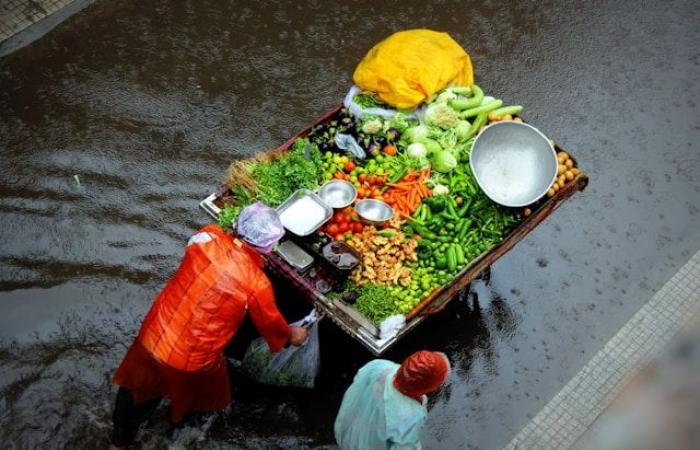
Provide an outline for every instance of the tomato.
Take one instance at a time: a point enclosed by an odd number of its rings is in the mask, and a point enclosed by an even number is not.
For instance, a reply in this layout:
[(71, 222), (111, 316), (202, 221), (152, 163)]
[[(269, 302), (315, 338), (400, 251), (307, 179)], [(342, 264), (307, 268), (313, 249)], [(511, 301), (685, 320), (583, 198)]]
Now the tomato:
[(364, 227), (362, 223), (358, 222), (354, 222), (352, 226), (352, 231), (355, 233), (360, 233), (362, 232)]
[(391, 145), (387, 145), (383, 148), (383, 152), (388, 155), (393, 156), (394, 156), (397, 154), (397, 150), (395, 146)]
[(327, 233), (331, 235), (335, 235), (339, 233), (339, 229), (338, 225), (334, 223), (334, 224), (329, 225), (327, 229)]
[(352, 172), (356, 167), (355, 163), (351, 161), (349, 161), (344, 164), (344, 168), (346, 172)]
[(344, 174), (340, 171), (337, 171), (334, 176), (335, 178), (342, 179), (344, 178)]
[(380, 191), (378, 189), (374, 188), (373, 188), (370, 193), (370, 196), (374, 198), (375, 197), (379, 195), (380, 195)]
[(372, 185), (376, 184), (377, 178), (377, 177), (373, 175), (368, 178), (368, 182), (371, 186)]
[(384, 184), (386, 181), (386, 177), (382, 176), (381, 177), (377, 177), (377, 181), (376, 184), (380, 186)]
[(339, 233), (346, 233), (350, 228), (350, 224), (346, 222), (344, 222), (338, 225), (338, 229)]
[(339, 233), (333, 238), (337, 241), (345, 241), (345, 235), (341, 233)]
[(337, 222), (339, 226), (340, 225), (344, 223), (347, 223), (347, 215), (341, 213), (337, 216), (339, 217), (336, 220), (336, 224)]
[(360, 183), (364, 183), (367, 177), (368, 176), (364, 173), (361, 173), (358, 177), (358, 179)]

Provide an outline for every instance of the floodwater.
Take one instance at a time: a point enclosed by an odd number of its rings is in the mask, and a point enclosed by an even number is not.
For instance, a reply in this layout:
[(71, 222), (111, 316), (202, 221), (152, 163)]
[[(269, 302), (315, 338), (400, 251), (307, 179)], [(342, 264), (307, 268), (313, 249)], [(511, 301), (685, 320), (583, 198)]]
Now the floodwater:
[[(333, 6), (317, 0), (248, 4), (207, 0), (184, 2), (100, 1), (73, 15), (36, 42), (0, 59), (0, 343), (0, 440), (5, 448), (99, 448), (107, 445), (114, 389), (109, 380), (157, 291), (177, 267), (187, 238), (209, 219), (196, 204), (216, 186), (230, 160), (279, 144), (343, 97), (355, 65), (369, 47), (394, 30), (423, 26), (450, 32), (472, 55), (480, 85), (511, 103), (524, 104), (527, 119), (576, 155), (592, 183), (493, 266), (490, 280), (476, 283), (471, 294), (426, 322), (385, 357), (397, 360), (419, 348), (445, 350), (455, 368), (445, 388), (433, 400), (423, 440), (426, 449), (496, 449), (507, 442), (700, 245), (700, 122), (697, 103), (700, 96), (700, 14), (694, 2), (554, 2), (343, 2)], [(182, 429), (171, 430), (156, 416), (140, 436), (145, 448), (313, 448), (333, 446), (332, 425), (343, 391), (370, 355), (330, 323), (321, 324), (323, 367), (317, 390), (306, 392), (264, 388), (234, 378), (234, 402), (228, 411), (194, 420)], [(298, 309), (299, 299), (279, 296), (285, 308)]]

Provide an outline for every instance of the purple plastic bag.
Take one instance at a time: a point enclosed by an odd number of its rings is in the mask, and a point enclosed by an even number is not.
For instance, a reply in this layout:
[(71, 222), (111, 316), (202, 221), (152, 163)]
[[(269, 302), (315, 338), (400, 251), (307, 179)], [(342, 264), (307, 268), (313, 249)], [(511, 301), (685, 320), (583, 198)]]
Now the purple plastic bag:
[(285, 235), (285, 230), (276, 211), (260, 202), (256, 202), (242, 210), (237, 220), (236, 229), (236, 234), (247, 243), (253, 246), (262, 253), (269, 253), (275, 245)]

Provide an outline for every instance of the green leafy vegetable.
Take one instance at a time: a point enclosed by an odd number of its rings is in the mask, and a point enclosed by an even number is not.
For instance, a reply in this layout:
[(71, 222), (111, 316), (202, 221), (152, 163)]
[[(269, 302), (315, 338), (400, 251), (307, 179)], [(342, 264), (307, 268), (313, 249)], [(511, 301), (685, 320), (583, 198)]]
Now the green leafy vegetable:
[(217, 223), (224, 229), (230, 228), (237, 219), (240, 213), (244, 206), (225, 205), (219, 214), (217, 219)]
[(352, 100), (363, 108), (389, 108), (389, 106), (383, 103), (370, 94), (363, 93), (356, 95)]
[(393, 298), (389, 287), (381, 285), (368, 284), (358, 287), (359, 295), (354, 306), (360, 312), (371, 320), (376, 324), (378, 324), (391, 315), (397, 314), (397, 310), (393, 302)]
[(285, 154), (273, 161), (253, 164), (249, 169), (256, 182), (256, 196), (270, 207), (276, 207), (289, 197), (295, 191), (302, 188), (313, 189), (318, 188), (318, 181), (323, 173), (322, 159), (321, 154), (316, 144), (310, 144), (307, 139), (297, 139), (293, 145), (289, 153)]

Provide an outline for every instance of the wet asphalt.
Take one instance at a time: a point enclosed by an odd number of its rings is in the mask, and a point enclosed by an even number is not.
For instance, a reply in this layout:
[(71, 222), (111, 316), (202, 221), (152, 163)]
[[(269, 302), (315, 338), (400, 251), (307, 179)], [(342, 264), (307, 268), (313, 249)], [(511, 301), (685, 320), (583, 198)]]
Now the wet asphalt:
[[(700, 246), (700, 122), (697, 104), (700, 92), (700, 14), (694, 2), (549, 2), (344, 2), (334, 5), (319, 1), (243, 4), (206, 0), (195, 2), (102, 1), (86, 7), (33, 43), (0, 59), (0, 407), (0, 441), (14, 448), (99, 448), (107, 444), (114, 389), (109, 380), (156, 293), (177, 267), (187, 238), (209, 219), (196, 205), (217, 186), (229, 161), (279, 144), (341, 99), (350, 83), (353, 68), (368, 48), (395, 30), (424, 26), (449, 32), (472, 56), (478, 82), (490, 93), (525, 106), (526, 119), (575, 155), (592, 182), (493, 266), (490, 280), (481, 281), (444, 312), (431, 318), (385, 356), (396, 361), (422, 347), (446, 352), (455, 366), (447, 385), (433, 400), (423, 439), (425, 449), (495, 449), (505, 444)], [(332, 423), (344, 390), (370, 354), (328, 322), (321, 329), (323, 368), (317, 389), (307, 392), (265, 388), (234, 378), (234, 402), (226, 412), (194, 420), (182, 429), (169, 430), (156, 416), (140, 436), (145, 448), (318, 448), (333, 445)], [(288, 310), (298, 309), (299, 300), (279, 295)]]

